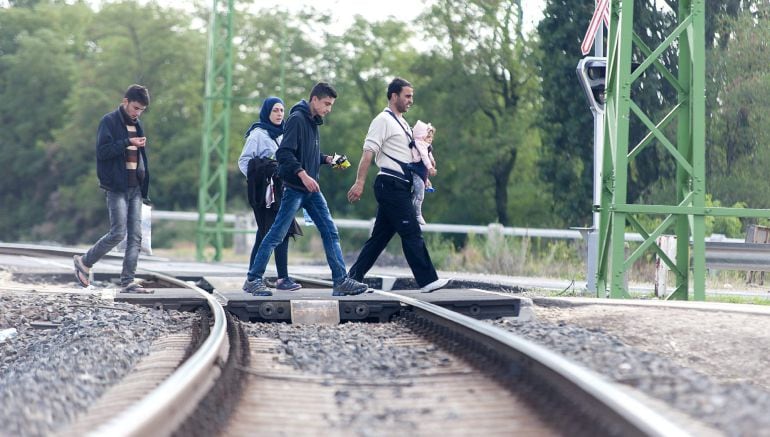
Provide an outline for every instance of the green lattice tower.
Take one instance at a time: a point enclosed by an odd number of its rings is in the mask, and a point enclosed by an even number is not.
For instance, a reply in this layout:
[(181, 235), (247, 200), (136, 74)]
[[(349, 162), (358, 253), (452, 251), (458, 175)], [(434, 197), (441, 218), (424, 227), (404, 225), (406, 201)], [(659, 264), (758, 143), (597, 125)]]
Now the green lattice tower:
[[(600, 211), (600, 246), (597, 294), (609, 291), (610, 298), (628, 297), (625, 285), (625, 274), (646, 250), (654, 249), (676, 276), (676, 287), (671, 296), (680, 299), (688, 299), (690, 239), (693, 243), (692, 249), (695, 299), (703, 301), (705, 294), (705, 228), (703, 210), (705, 206), (705, 13), (703, 0), (680, 0), (677, 17), (678, 25), (657, 48), (649, 48), (633, 31), (634, 0), (612, 0), (608, 44), (607, 97), (605, 116), (604, 149)], [(627, 203), (629, 163), (646, 147), (656, 142), (661, 145), (674, 157), (677, 166), (676, 177), (677, 205), (640, 205)], [(634, 83), (647, 68), (655, 68), (678, 92), (677, 105), (660, 121), (655, 123), (633, 102), (631, 94)], [(677, 240), (677, 256), (673, 261), (656, 245), (656, 238), (673, 228)], [(629, 147), (630, 116), (638, 117), (650, 132), (639, 143)], [(624, 234), (628, 223), (645, 238), (639, 247), (626, 258)], [(674, 75), (658, 58), (673, 44), (677, 44), (679, 51), (678, 76)], [(639, 223), (636, 214), (664, 215), (662, 223), (650, 232)], [(663, 129), (676, 121), (676, 137), (673, 142), (664, 134)], [(632, 71), (633, 52), (640, 65)]]
[[(230, 113), (232, 98), (232, 48), (234, 0), (213, 0), (209, 26), (204, 103), (204, 116), (199, 181), (198, 212), (196, 247), (197, 260), (212, 259), (220, 262), (225, 231), (224, 221), (227, 186), (227, 163), (229, 144)], [(206, 217), (209, 213), (217, 217), (213, 225), (207, 224)], [(206, 249), (213, 246), (213, 256)]]
[[(649, 48), (633, 31), (634, 0), (612, 0), (608, 45), (607, 96), (605, 118), (601, 200), (600, 204), (599, 267), (597, 277), (597, 294), (601, 296), (608, 291), (611, 298), (628, 297), (624, 282), (626, 272), (647, 250), (653, 250), (669, 266), (676, 278), (676, 286), (669, 299), (690, 299), (689, 282), (693, 284), (692, 298), (705, 301), (705, 216), (770, 217), (770, 210), (733, 208), (706, 208), (705, 149), (705, 0), (680, 0), (676, 27), (657, 48)], [(654, 143), (662, 145), (676, 162), (676, 205), (651, 205), (627, 204), (628, 165), (643, 149)], [(643, 72), (654, 67), (678, 94), (677, 104), (658, 122), (652, 122), (632, 100), (631, 90)], [(677, 236), (677, 256), (671, 260), (656, 243), (656, 238), (671, 230)], [(628, 224), (642, 235), (644, 242), (627, 257), (624, 251), (624, 231)], [(649, 132), (639, 143), (629, 147), (629, 123), (632, 116), (643, 122)], [(660, 60), (661, 55), (672, 46), (678, 48), (678, 70), (676, 76)], [(648, 232), (635, 216), (659, 216), (663, 221), (654, 229)], [(674, 143), (664, 132), (676, 131)], [(632, 61), (641, 63), (632, 70)]]

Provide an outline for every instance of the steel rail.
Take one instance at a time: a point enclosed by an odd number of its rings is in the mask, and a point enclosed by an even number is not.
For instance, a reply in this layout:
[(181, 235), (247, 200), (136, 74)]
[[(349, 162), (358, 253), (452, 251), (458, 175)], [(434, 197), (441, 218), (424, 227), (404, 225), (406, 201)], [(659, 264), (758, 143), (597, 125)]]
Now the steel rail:
[(95, 436), (162, 436), (171, 435), (196, 407), (215, 383), (221, 373), (221, 365), (226, 361), (230, 346), (228, 341), (225, 312), (223, 308), (211, 294), (198, 287), (164, 274), (146, 269), (140, 269), (163, 280), (184, 288), (192, 289), (205, 298), (214, 318), (214, 323), (208, 337), (197, 351), (190, 357), (165, 381), (141, 400), (119, 415), (89, 434)]
[(598, 374), (574, 363), (545, 348), (492, 325), (426, 302), (394, 293), (377, 290), (376, 293), (396, 299), (404, 304), (416, 309), (418, 313), (441, 325), (460, 332), (517, 361), (527, 363), (528, 370), (536, 372), (561, 393), (569, 393), (572, 400), (580, 405), (586, 405), (600, 417), (605, 418), (614, 416), (616, 422), (624, 428), (623, 435), (674, 436), (686, 436), (690, 434), (659, 414), (614, 386)]

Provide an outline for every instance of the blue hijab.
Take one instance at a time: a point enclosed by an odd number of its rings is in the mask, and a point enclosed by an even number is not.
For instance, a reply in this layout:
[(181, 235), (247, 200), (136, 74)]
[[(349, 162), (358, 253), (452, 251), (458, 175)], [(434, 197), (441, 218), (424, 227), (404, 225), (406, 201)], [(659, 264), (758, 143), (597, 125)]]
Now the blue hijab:
[(259, 122), (252, 124), (245, 134), (245, 138), (248, 138), (251, 131), (257, 127), (259, 127), (266, 130), (271, 138), (274, 139), (283, 134), (284, 125), (283, 121), (278, 125), (272, 123), (269, 118), (273, 108), (276, 103), (285, 104), (279, 97), (270, 96), (263, 101), (260, 112)]

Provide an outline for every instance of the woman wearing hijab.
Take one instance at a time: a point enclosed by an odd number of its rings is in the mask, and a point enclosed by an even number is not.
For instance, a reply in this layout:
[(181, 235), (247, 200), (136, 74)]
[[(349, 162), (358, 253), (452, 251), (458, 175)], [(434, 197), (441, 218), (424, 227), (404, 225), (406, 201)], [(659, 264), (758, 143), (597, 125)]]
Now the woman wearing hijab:
[[(279, 97), (269, 97), (264, 100), (261, 108), (259, 121), (251, 126), (245, 134), (246, 140), (237, 164), (248, 181), (248, 192), (249, 202), (252, 207), (258, 227), (255, 244), (252, 249), (249, 266), (253, 261), (257, 250), (263, 238), (273, 223), (278, 210), (282, 192), (282, 185), (277, 176), (277, 162), (274, 155), (283, 137), (284, 119), (284, 103)], [(288, 244), (289, 236), (302, 234), (301, 230), (295, 222), (282, 242), (275, 249), (274, 256), (278, 278), (276, 282), (276, 290), (291, 291), (300, 289), (301, 285), (293, 281), (288, 274)]]

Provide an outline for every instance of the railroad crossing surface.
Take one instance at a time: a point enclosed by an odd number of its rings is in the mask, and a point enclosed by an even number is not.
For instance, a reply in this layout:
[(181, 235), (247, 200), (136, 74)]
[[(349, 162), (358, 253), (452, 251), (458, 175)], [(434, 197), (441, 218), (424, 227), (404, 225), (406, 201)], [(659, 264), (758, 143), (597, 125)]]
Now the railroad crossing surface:
[[(118, 256), (103, 259), (92, 270), (94, 284), (85, 290), (74, 283), (71, 253), (79, 252), (58, 249), (46, 254), (9, 255), (0, 253), (0, 264), (12, 272), (16, 279), (28, 279), (59, 291), (99, 292), (116, 300), (152, 307), (182, 310), (191, 310), (205, 304), (205, 300), (196, 292), (163, 284), (154, 279), (153, 273), (159, 273), (190, 282), (214, 294), (223, 307), (243, 321), (276, 321), (300, 323), (338, 323), (344, 321), (386, 322), (399, 313), (402, 304), (385, 290), (435, 304), (471, 317), (483, 319), (502, 317), (516, 317), (520, 315), (522, 298), (511, 293), (492, 292), (477, 288), (478, 282), (460, 278), (453, 281), (448, 288), (432, 293), (421, 293), (411, 277), (406, 274), (373, 275), (366, 278), (370, 292), (355, 296), (331, 296), (331, 283), (327, 266), (291, 266), (292, 277), (304, 286), (301, 290), (290, 292), (274, 291), (273, 296), (255, 297), (241, 290), (247, 266), (221, 263), (182, 262), (156, 257), (141, 257), (137, 277), (147, 281), (146, 288), (154, 292), (150, 294), (122, 293), (115, 283), (120, 274), (123, 260)], [(497, 283), (496, 288), (506, 287)]]

